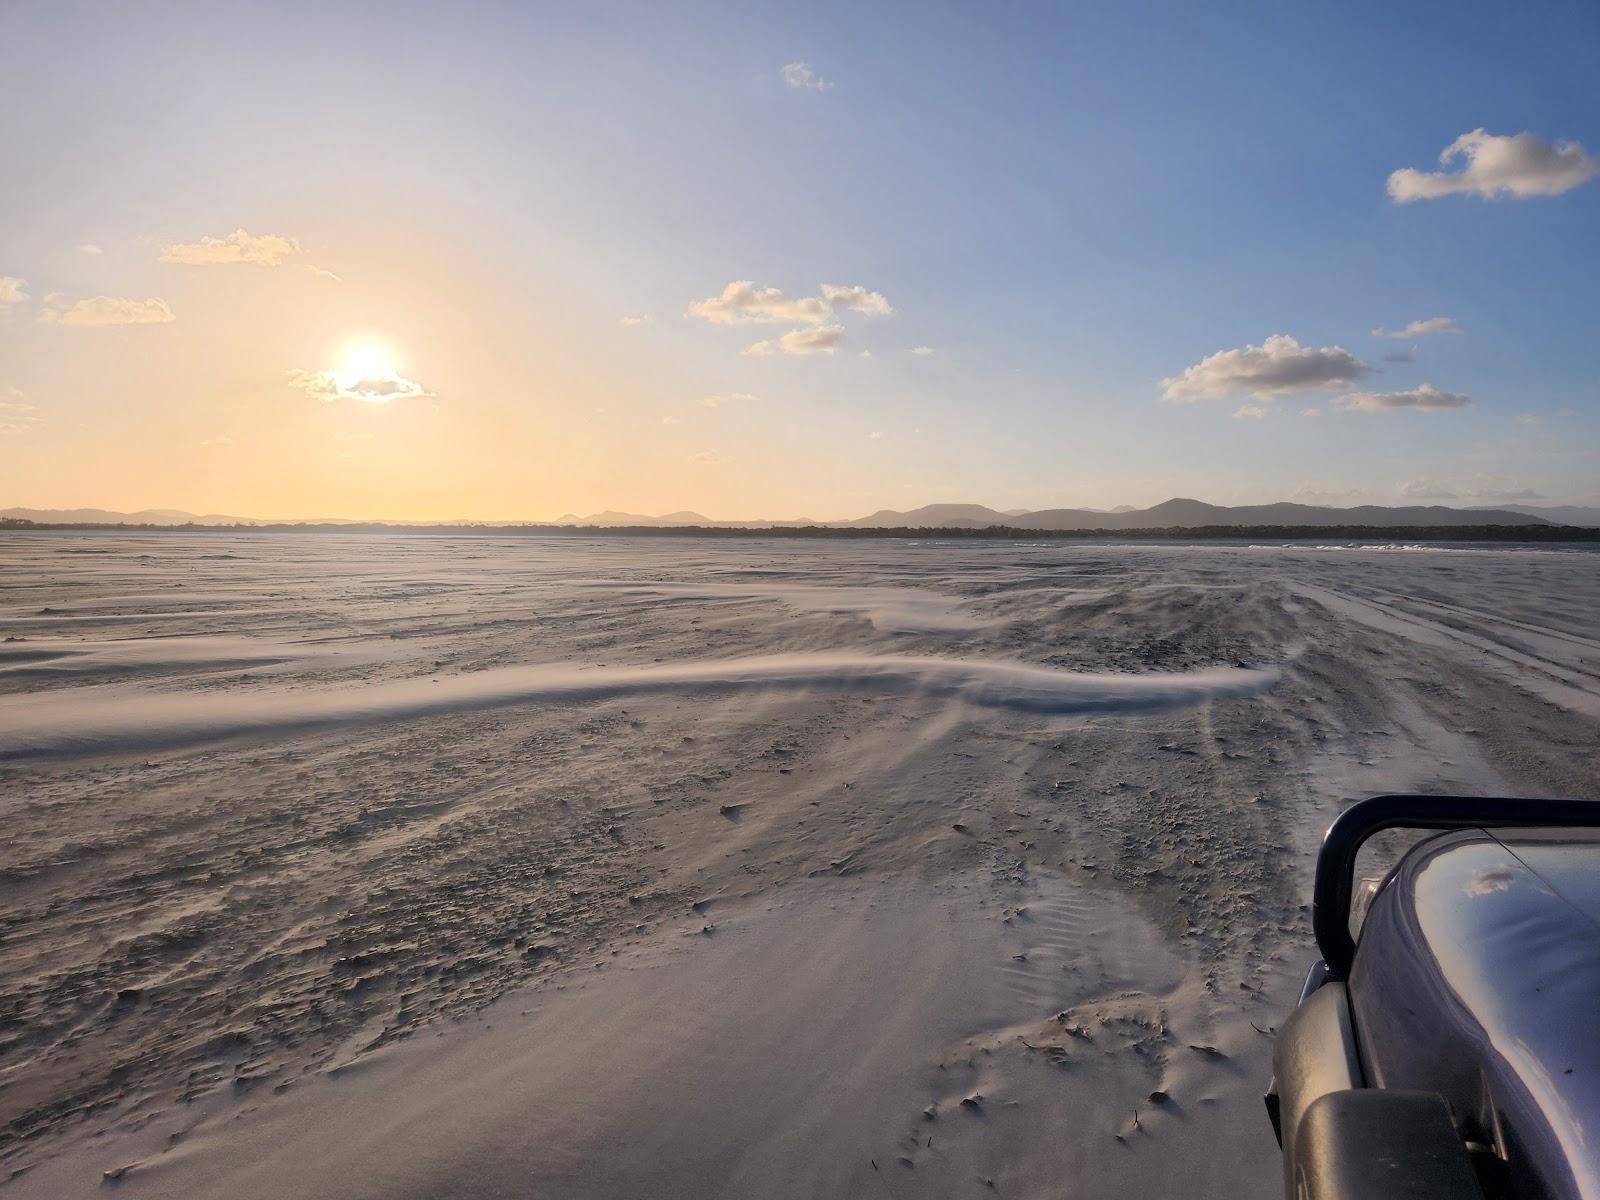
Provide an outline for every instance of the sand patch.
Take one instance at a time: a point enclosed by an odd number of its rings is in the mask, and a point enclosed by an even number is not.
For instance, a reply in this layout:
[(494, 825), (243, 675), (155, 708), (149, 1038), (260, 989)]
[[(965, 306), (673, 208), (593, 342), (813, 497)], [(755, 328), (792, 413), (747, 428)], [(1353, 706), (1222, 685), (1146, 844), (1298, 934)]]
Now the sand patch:
[[(820, 881), (681, 925), (639, 951), (574, 969), (431, 1038), (387, 1049), (278, 1093), (164, 1110), (139, 1133), (81, 1147), (17, 1179), (17, 1196), (93, 1194), (112, 1170), (121, 1196), (390, 1198), (520, 1194), (536, 1179), (539, 1193), (572, 1197), (927, 1196), (1056, 1194), (1063, 1177), (1081, 1194), (1110, 1194), (1121, 1179), (1160, 1168), (1160, 1148), (1181, 1153), (1256, 1100), (1238, 1074), (1187, 1049), (1197, 1032), (1180, 962), (1127, 906), (1048, 873), (1008, 889), (981, 872), (940, 883)], [(1174, 1098), (1160, 1107), (1144, 1098), (1154, 1089)]]

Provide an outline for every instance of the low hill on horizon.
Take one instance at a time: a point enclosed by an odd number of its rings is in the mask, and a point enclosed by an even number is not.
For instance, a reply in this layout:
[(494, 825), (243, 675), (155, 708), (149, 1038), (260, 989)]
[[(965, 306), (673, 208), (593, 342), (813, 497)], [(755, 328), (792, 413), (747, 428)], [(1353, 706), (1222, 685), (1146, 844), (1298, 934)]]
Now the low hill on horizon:
[[(1537, 516), (1554, 523), (1584, 527), (1600, 527), (1600, 505), (1563, 505), (1539, 506), (1516, 503), (1499, 506), (1507, 511)], [(1479, 508), (1467, 510), (1480, 513), (1486, 510)]]

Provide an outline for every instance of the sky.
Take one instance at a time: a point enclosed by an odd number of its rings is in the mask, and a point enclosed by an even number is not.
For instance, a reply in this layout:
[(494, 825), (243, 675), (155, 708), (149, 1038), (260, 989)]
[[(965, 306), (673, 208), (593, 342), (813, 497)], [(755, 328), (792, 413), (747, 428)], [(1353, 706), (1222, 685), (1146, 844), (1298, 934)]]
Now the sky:
[(697, 511), (717, 519), (840, 518), (943, 501), (1017, 508), (1142, 505), (1181, 495), (1221, 503), (1600, 503), (1600, 9), (1591, 0), (1546, 4), (710, 4), (100, 3), (12, 0), (0, 21), (0, 506), (163, 508), (267, 518), (549, 519), (568, 513)]

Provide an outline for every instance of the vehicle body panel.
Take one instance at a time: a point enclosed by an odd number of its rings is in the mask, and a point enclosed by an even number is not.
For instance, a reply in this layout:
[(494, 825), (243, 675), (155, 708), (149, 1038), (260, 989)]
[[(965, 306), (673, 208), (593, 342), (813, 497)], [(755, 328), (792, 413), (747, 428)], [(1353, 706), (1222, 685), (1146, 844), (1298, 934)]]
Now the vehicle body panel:
[(1600, 833), (1572, 829), (1531, 831), (1462, 830), (1434, 836), (1414, 847), (1391, 874), (1366, 915), (1349, 980), (1349, 997), (1363, 1069), (1373, 1087), (1437, 1092), (1449, 1103), (1464, 1139), (1489, 1144), (1504, 1161), (1517, 1196), (1600, 1200), (1600, 850)]

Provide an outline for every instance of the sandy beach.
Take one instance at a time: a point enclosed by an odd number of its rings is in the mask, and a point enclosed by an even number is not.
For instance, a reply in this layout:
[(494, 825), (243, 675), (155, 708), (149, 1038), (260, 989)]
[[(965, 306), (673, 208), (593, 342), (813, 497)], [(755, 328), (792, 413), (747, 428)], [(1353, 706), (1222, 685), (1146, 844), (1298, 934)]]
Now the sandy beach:
[(0, 542), (0, 1193), (22, 1197), (921, 1196), (1277, 1195), (1280, 1165), (1260, 1103), (1272, 1042), (1313, 953), (1304, 904), (1317, 838), (1345, 802), (1386, 790), (1590, 796), (1600, 769), (1600, 554), (1555, 549), (567, 539), (394, 536), (28, 533)]

